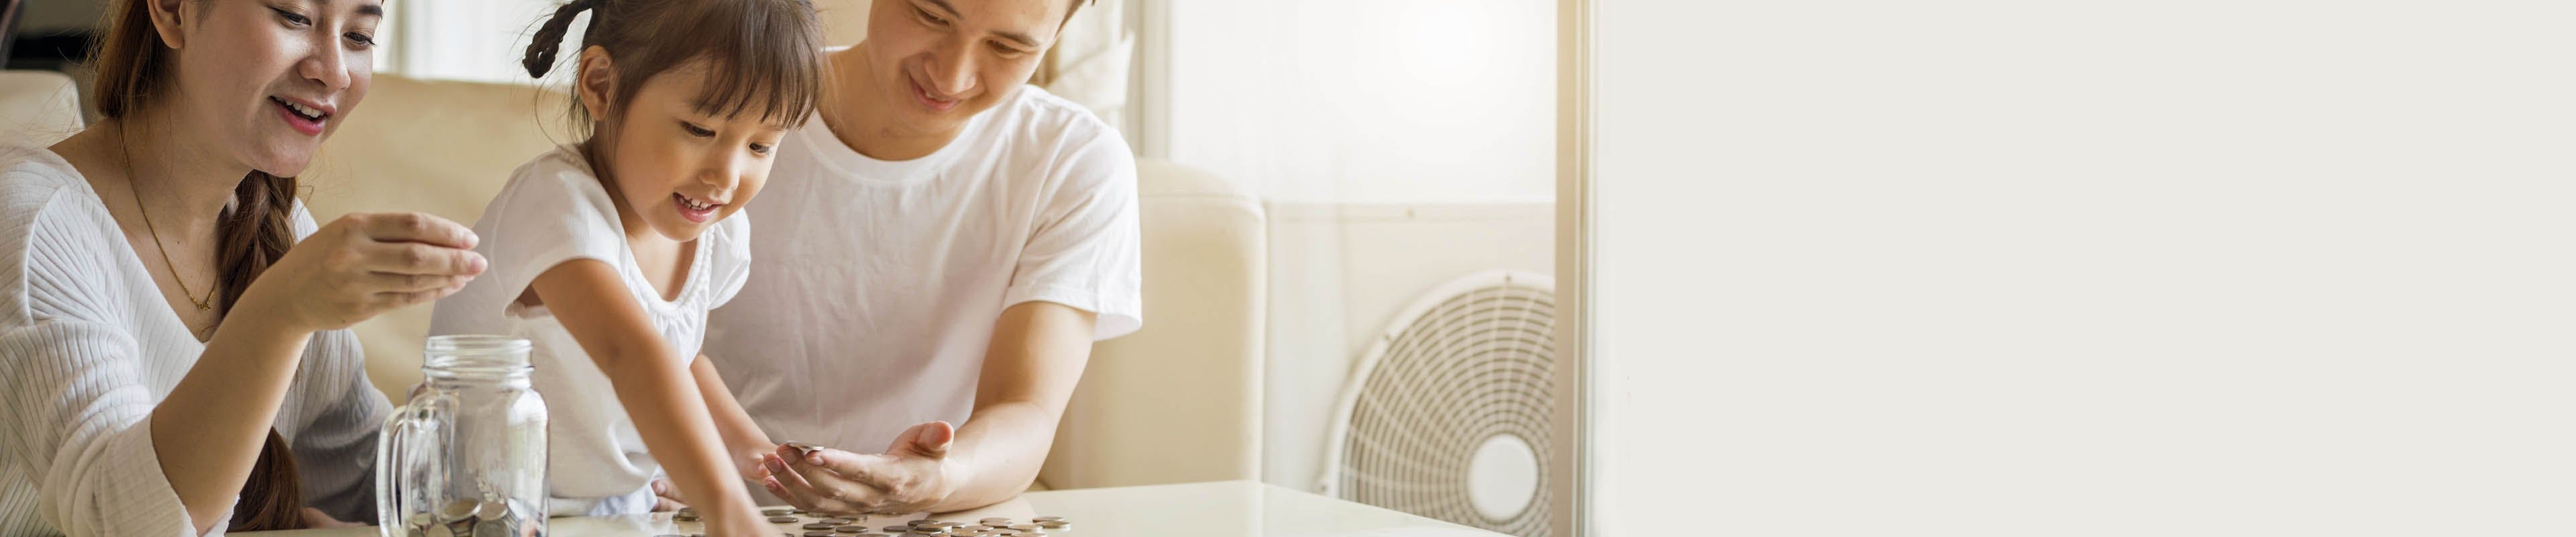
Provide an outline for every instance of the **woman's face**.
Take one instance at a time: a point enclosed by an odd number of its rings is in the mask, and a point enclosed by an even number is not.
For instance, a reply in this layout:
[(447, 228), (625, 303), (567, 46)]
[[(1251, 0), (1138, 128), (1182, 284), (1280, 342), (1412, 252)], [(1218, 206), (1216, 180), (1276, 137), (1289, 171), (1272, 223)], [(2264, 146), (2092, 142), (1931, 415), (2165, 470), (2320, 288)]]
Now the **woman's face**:
[(919, 134), (942, 134), (956, 131), (975, 115), (996, 105), (1034, 73), (1045, 50), (1054, 43), (1071, 3), (1066, 0), (877, 0), (869, 16), (866, 51), (869, 61), (868, 83), (901, 127)]
[(251, 168), (276, 175), (295, 176), (309, 165), (320, 144), (354, 110), (366, 92), (372, 70), (372, 49), (382, 12), (382, 0), (146, 0), (153, 4), (155, 27), (164, 45), (176, 48), (171, 81), (177, 91), (169, 95), (179, 127), (194, 138), (195, 145), (211, 153), (228, 153)]

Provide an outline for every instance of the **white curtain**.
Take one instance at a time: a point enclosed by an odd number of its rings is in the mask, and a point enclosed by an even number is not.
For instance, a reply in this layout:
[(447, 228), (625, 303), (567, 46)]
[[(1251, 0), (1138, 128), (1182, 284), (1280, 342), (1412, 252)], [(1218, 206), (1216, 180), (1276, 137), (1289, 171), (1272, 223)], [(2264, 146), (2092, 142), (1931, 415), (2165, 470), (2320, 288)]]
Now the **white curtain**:
[(1093, 4), (1083, 7), (1069, 20), (1049, 57), (1043, 86), (1050, 92), (1087, 107), (1101, 118), (1123, 132), (1134, 126), (1127, 120), (1130, 72), (1136, 41), (1134, 32), (1128, 27), (1127, 4), (1124, 0), (1097, 0)]

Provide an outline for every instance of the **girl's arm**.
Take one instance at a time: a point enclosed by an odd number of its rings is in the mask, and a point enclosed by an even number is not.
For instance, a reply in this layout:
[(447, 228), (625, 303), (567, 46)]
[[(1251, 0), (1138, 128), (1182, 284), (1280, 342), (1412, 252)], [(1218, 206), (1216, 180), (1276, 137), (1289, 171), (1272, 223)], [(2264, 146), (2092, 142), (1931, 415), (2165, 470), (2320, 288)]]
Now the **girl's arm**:
[(745, 481), (755, 481), (761, 478), (759, 470), (763, 455), (774, 451), (777, 447), (756, 424), (731, 393), (708, 357), (701, 353), (691, 364), (690, 371), (736, 471)]
[(734, 471), (698, 386), (687, 371), (689, 367), (663, 339), (640, 304), (634, 302), (614, 266), (592, 259), (575, 259), (546, 270), (529, 286), (606, 376), (644, 443), (679, 489), (708, 520), (711, 533), (747, 535), (776, 531), (765, 523)]

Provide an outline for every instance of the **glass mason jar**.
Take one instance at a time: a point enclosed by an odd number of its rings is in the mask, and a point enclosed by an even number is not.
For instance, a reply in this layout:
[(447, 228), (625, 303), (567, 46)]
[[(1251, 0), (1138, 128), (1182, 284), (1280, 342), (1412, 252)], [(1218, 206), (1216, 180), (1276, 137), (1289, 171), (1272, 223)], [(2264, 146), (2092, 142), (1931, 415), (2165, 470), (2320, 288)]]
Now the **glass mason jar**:
[(548, 409), (529, 381), (528, 340), (486, 335), (453, 335), (428, 338), (424, 359), (425, 384), (390, 417), (380, 436), (377, 465), (378, 528), (383, 537), (529, 537), (546, 535)]

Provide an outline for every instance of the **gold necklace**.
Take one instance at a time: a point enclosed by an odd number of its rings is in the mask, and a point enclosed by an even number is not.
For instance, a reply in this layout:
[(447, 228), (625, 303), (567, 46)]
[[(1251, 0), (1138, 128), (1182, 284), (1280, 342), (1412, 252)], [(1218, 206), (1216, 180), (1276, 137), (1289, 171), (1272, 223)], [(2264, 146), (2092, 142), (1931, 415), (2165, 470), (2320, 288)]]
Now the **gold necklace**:
[[(203, 299), (197, 298), (196, 294), (187, 286), (168, 255), (163, 243), (149, 217), (148, 209), (140, 198), (137, 175), (133, 172), (131, 154), (123, 150), (124, 137), (120, 131), (120, 154), (125, 160), (123, 168), (126, 174), (129, 192), (132, 196), (152, 238), (156, 249), (173, 278), (174, 282), (180, 287), (184, 298), (188, 299), (199, 311), (210, 310), (215, 293), (218, 289), (210, 288)], [(197, 330), (192, 328), (192, 335)]]

